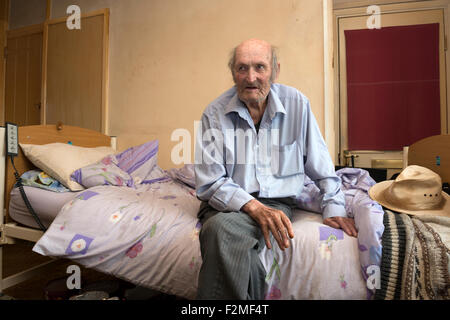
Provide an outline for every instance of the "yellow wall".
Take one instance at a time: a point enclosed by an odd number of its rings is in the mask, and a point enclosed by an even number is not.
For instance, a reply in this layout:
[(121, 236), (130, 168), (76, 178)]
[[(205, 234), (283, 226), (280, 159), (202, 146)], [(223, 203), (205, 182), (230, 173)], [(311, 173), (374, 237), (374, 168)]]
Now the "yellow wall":
[(10, 0), (10, 8), (9, 25), (9, 29), (14, 29), (26, 26), (42, 23), (45, 21), (46, 15), (46, 0)]
[(324, 132), (324, 58), (323, 3), (317, 0), (149, 0), (52, 0), (51, 18), (65, 16), (67, 7), (73, 4), (79, 5), (83, 13), (106, 7), (110, 8), (109, 134), (118, 136), (118, 150), (156, 138), (160, 140), (159, 165), (165, 169), (175, 166), (170, 159), (171, 150), (179, 142), (170, 140), (171, 133), (178, 128), (186, 128), (193, 134), (194, 121), (199, 119), (207, 104), (233, 85), (227, 66), (229, 50), (243, 40), (254, 37), (264, 39), (279, 47), (281, 67), (279, 82), (296, 87), (310, 98), (313, 110), (323, 134)]

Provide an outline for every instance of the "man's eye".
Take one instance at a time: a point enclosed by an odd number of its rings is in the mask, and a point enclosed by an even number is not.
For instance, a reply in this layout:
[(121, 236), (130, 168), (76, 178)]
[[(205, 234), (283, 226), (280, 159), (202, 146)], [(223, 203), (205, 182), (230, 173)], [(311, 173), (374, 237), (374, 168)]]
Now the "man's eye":
[(246, 69), (246, 67), (244, 66), (239, 66), (238, 69), (238, 71), (245, 71)]
[(265, 66), (263, 65), (257, 65), (257, 69), (260, 70), (264, 70), (265, 68)]

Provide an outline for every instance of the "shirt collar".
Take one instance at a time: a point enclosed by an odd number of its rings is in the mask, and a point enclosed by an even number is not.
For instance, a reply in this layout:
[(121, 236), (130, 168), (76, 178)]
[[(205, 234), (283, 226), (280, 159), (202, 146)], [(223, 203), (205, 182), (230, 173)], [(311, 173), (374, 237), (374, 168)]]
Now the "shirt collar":
[(268, 98), (268, 104), (267, 106), (269, 113), (270, 118), (273, 119), (277, 112), (284, 114), (286, 114), (286, 111), (279, 98), (276, 92), (274, 91), (272, 87), (271, 86), (270, 92)]
[[(269, 113), (270, 119), (273, 119), (277, 112), (281, 113), (286, 114), (286, 111), (279, 98), (275, 91), (271, 88), (268, 97), (268, 103), (266, 109), (267, 112)], [(249, 114), (248, 110), (243, 102), (238, 98), (237, 91), (234, 96), (233, 96), (225, 107), (225, 114), (232, 112), (237, 112), (241, 118), (247, 118)]]
[(224, 109), (226, 114), (233, 112), (237, 112), (242, 118), (245, 118), (245, 112), (248, 111), (246, 107), (242, 101), (238, 98), (237, 90), (236, 90), (234, 95), (226, 105)]

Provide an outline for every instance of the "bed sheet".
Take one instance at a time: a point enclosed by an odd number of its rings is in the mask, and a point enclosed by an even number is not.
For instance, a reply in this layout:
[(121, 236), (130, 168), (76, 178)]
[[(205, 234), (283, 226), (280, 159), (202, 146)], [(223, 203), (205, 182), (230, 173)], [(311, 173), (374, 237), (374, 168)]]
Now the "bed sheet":
[[(358, 168), (343, 168), (335, 172), (342, 182), (341, 189), (345, 196), (345, 208), (348, 217), (354, 218), (355, 224), (358, 231), (358, 237), (357, 235), (361, 271), (367, 285), (367, 299), (373, 299), (376, 289), (379, 288), (380, 271), (382, 252), (382, 245), (381, 240), (384, 229), (383, 219), (384, 215), (384, 211), (380, 204), (370, 198), (368, 191), (376, 182), (370, 175), (368, 171)], [(301, 194), (297, 199), (297, 206), (306, 210), (316, 212), (320, 212), (321, 193), (319, 189), (309, 177), (305, 176), (304, 188)]]
[(292, 221), (295, 237), (291, 241), (291, 246), (282, 252), (275, 243), (274, 250), (268, 250), (266, 246), (259, 255), (267, 271), (266, 280), (266, 299), (305, 299), (324, 300), (356, 299), (361, 300), (366, 299), (366, 286), (360, 268), (358, 246), (356, 238), (348, 236), (343, 231), (329, 227), (323, 224), (321, 214), (295, 209)]
[[(70, 259), (85, 266), (126, 280), (132, 283), (189, 299), (194, 299), (196, 295), (198, 274), (201, 263), (201, 257), (198, 236), (201, 226), (196, 216), (200, 204), (194, 190), (171, 179), (164, 181), (140, 186), (136, 189), (112, 186), (98, 186), (86, 190), (64, 206), (47, 231), (35, 245), (32, 250), (43, 255)], [(264, 249), (259, 255), (266, 269), (266, 299), (366, 299), (366, 286), (360, 269), (357, 239), (346, 236), (342, 231), (322, 225), (320, 214), (296, 210), (293, 219), (293, 225), (296, 236), (292, 241), (292, 246), (283, 252), (275, 244), (272, 250)]]
[[(23, 188), (28, 199), (31, 205), (45, 227), (48, 228), (56, 217), (63, 206), (69, 201), (76, 197), (81, 192), (56, 192), (45, 189), (32, 186), (24, 186)], [(33, 228), (39, 228), (39, 227), (24, 202), (22, 196), (18, 187), (16, 187), (11, 190), (9, 208), (9, 216), (15, 221), (26, 226), (29, 226)]]

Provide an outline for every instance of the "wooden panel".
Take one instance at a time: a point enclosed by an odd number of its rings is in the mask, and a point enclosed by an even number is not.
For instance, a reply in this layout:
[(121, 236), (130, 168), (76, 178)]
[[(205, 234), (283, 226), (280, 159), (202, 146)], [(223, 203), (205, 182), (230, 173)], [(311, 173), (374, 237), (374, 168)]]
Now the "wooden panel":
[(22, 28), (8, 33), (8, 53), (6, 59), (6, 66), (5, 105), (5, 121), (13, 122), (21, 126), (26, 125), (33, 125), (41, 123), (40, 122), (41, 79), (42, 80), (41, 70), (42, 64), (42, 33), (39, 28), (42, 30), (42, 26), (32, 26), (30, 27)]
[(17, 39), (9, 39), (8, 42), (8, 49), (10, 53), (7, 58), (6, 67), (6, 73), (5, 78), (6, 82), (5, 87), (5, 119), (8, 121), (15, 122), (14, 118), (15, 100), (15, 96), (16, 88), (15, 90), (16, 76), (16, 69), (17, 61), (16, 63), (17, 58), (15, 53), (17, 50)]
[(418, 141), (410, 146), (408, 152), (408, 165), (419, 165), (430, 169), (440, 175), (443, 182), (450, 182), (450, 135), (437, 135), (428, 137)]
[(65, 20), (48, 24), (46, 71), (46, 124), (54, 124), (60, 121), (67, 124), (91, 129), (102, 132), (103, 97), (104, 47), (104, 15), (86, 16), (81, 19), (81, 29), (68, 30)]
[(27, 125), (40, 124), (40, 108), (41, 100), (42, 62), (42, 42), (43, 36), (42, 32), (40, 32), (29, 36), (29, 62), (28, 69), (31, 76), (27, 79), (29, 80), (28, 87), (28, 94), (27, 117)]
[[(17, 56), (16, 64), (15, 87), (15, 100), (14, 117), (14, 121), (19, 125), (27, 125), (26, 118), (27, 100), (28, 96), (27, 92), (28, 80), (28, 54), (27, 50), (28, 44), (28, 37), (18, 38), (17, 47), (16, 58)], [(9, 121), (9, 118), (6, 118), (6, 121)]]
[(19, 127), (19, 143), (36, 144), (40, 145), (57, 142), (68, 143), (66, 142), (71, 141), (73, 145), (78, 146), (87, 147), (110, 146), (111, 140), (109, 136), (100, 133), (96, 131), (84, 128), (67, 125), (62, 125), (59, 131), (55, 125), (38, 125), (34, 126), (29, 126)]
[(1, 60), (0, 67), (0, 125), (4, 125), (5, 109), (4, 98), (5, 100), (5, 73), (4, 54), (3, 47), (5, 47), (7, 41), (6, 36), (6, 32), (8, 28), (9, 4), (9, 0), (0, 0), (0, 62)]
[[(57, 142), (66, 143), (70, 141), (76, 146), (88, 147), (111, 146), (111, 138), (96, 131), (88, 129), (64, 125), (58, 130), (56, 125), (37, 125), (33, 126), (18, 127), (19, 143), (35, 144), (39, 145)], [(11, 190), (15, 184), (14, 171), (11, 164), (11, 161), (7, 158), (6, 165), (5, 206), (7, 211), (6, 222), (10, 222), (11, 220), (8, 215), (10, 195)], [(19, 148), (19, 156), (14, 158), (14, 164), (20, 175), (25, 172), (36, 167), (23, 155), (21, 148)]]
[(32, 25), (15, 29), (7, 30), (7, 34), (8, 42), (10, 39), (31, 35), (37, 33), (42, 33), (43, 31), (43, 24), (35, 24), (37, 25)]

